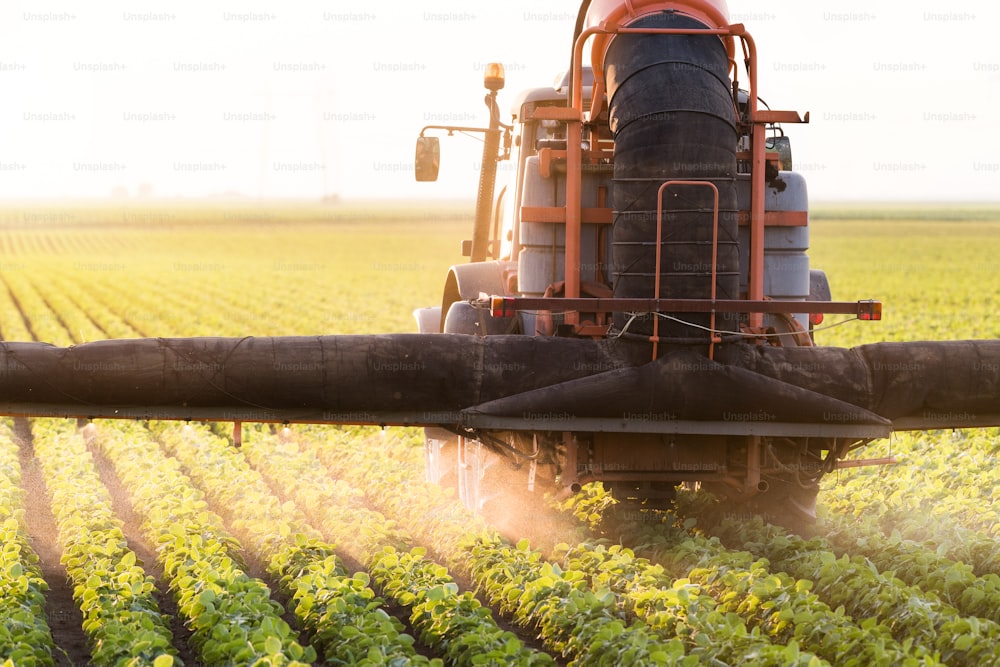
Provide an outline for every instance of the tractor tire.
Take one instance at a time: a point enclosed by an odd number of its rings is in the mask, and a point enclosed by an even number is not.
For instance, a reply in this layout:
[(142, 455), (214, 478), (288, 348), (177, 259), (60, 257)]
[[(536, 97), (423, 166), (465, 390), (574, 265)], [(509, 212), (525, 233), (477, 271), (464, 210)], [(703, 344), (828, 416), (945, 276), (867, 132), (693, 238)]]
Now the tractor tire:
[(750, 499), (747, 506), (766, 521), (794, 530), (803, 530), (816, 522), (816, 506), (819, 486), (818, 482), (801, 484), (792, 474), (780, 477), (768, 479), (769, 489)]
[(465, 507), (478, 514), (487, 513), (495, 507), (503, 504), (509, 493), (519, 486), (516, 471), (512, 470), (502, 456), (492, 451), (477, 440), (465, 439), (458, 446), (458, 480), (459, 496)]
[(542, 503), (545, 492), (554, 490), (551, 466), (545, 463), (536, 467), (537, 479), (532, 483), (530, 462), (526, 459), (516, 462), (510, 457), (496, 451), (476, 440), (467, 439), (459, 444), (458, 466), (459, 496), (467, 508), (485, 516), (490, 520), (508, 515), (523, 513), (530, 514), (537, 503)]
[(427, 427), (425, 431), (425, 480), (447, 488), (458, 488), (459, 484), (458, 467), (458, 437), (450, 432), (439, 428)]
[(768, 489), (748, 498), (736, 495), (730, 487), (720, 484), (704, 484), (701, 488), (718, 496), (721, 501), (717, 509), (704, 519), (711, 525), (727, 519), (738, 520), (747, 520), (756, 516), (766, 521), (797, 532), (809, 531), (816, 520), (816, 507), (819, 485), (816, 481), (803, 483), (790, 474), (777, 477), (771, 476), (767, 477)]

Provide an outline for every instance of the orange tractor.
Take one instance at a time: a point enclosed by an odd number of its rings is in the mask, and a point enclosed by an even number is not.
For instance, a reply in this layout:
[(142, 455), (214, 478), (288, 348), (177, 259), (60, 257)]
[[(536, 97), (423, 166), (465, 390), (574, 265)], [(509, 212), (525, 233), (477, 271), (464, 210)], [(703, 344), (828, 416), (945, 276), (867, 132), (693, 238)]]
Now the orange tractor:
[[(441, 146), (434, 132), (475, 131), (485, 135), (482, 169), (468, 263), (449, 269), (441, 305), (416, 311), (420, 334), (298, 337), (110, 340), (63, 349), (33, 342), (0, 345), (0, 414), (234, 421), (236, 442), (242, 421), (337, 423), (425, 426), (428, 478), (456, 485), (469, 507), (508, 502), (510, 492), (572, 491), (598, 480), (623, 499), (653, 508), (668, 501), (678, 483), (701, 484), (739, 507), (793, 523), (813, 517), (819, 478), (841, 466), (885, 462), (845, 457), (893, 430), (1000, 425), (1000, 341), (883, 343), (848, 349), (816, 346), (813, 334), (827, 313), (878, 321), (882, 307), (877, 301), (832, 301), (825, 276), (808, 265), (808, 198), (804, 178), (793, 170), (790, 145), (781, 125), (808, 121), (808, 115), (762, 108), (757, 91), (757, 47), (744, 25), (731, 24), (723, 0), (585, 0), (579, 11), (568, 73), (554, 86), (529, 89), (516, 98), (511, 123), (503, 123), (496, 99), (505, 79), (500, 66), (486, 68), (488, 128), (428, 126), (417, 141), (417, 180), (436, 179)], [(496, 193), (497, 164), (504, 159), (516, 164), (510, 182)]]
[[(791, 148), (781, 124), (808, 122), (809, 115), (763, 108), (757, 93), (757, 47), (744, 25), (731, 25), (724, 0), (593, 0), (580, 7), (568, 71), (554, 86), (525, 90), (514, 99), (511, 124), (501, 123), (495, 95), (504, 84), (502, 66), (491, 65), (485, 76), (490, 123), (485, 138), (470, 264), (451, 267), (440, 306), (417, 311), (421, 331), (493, 336), (511, 334), (588, 339), (642, 350), (651, 364), (648, 377), (616, 356), (581, 362), (587, 379), (503, 402), (506, 415), (521, 409), (524, 417), (496, 421), (504, 434), (428, 429), (428, 473), (436, 481), (456, 474), (461, 494), (471, 506), (501, 495), (518, 469), (537, 484), (540, 477), (569, 489), (598, 479), (620, 496), (646, 503), (670, 497), (677, 483), (696, 481), (758, 510), (813, 517), (818, 478), (838, 466), (867, 463), (842, 457), (892, 428), (928, 428), (984, 422), (967, 414), (943, 418), (935, 410), (890, 421), (859, 407), (855, 391), (863, 376), (846, 375), (841, 363), (814, 348), (813, 328), (832, 312), (878, 321), (881, 305), (874, 301), (832, 302), (825, 274), (809, 266), (808, 197), (804, 178), (792, 169)], [(435, 180), (441, 153), (434, 132), (478, 129), (428, 125), (417, 140), (416, 179)], [(770, 357), (768, 377), (732, 377), (732, 369), (713, 362), (753, 368)], [(494, 200), (497, 161), (510, 160), (517, 166)], [(834, 385), (842, 390), (819, 392), (851, 403), (832, 405), (814, 392)]]

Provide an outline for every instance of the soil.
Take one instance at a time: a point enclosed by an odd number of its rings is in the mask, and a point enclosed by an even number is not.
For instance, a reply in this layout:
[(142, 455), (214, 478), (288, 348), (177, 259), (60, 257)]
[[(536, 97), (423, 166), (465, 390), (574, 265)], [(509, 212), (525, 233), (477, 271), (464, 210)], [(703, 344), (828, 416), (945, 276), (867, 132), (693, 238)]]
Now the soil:
[[(20, 446), (20, 460), (22, 483), (25, 493), (26, 527), (32, 548), (38, 556), (43, 577), (48, 585), (45, 611), (56, 648), (53, 656), (57, 667), (89, 665), (91, 658), (88, 640), (82, 628), (83, 616), (73, 597), (73, 586), (60, 560), (62, 552), (49, 494), (33, 450), (30, 431), (26, 424), (16, 424), (15, 435)], [(157, 600), (161, 610), (170, 621), (170, 628), (174, 638), (173, 643), (185, 665), (196, 667), (199, 663), (188, 645), (189, 632), (178, 615), (175, 601), (166, 589), (162, 569), (156, 559), (155, 553), (140, 535), (139, 520), (126, 493), (108, 460), (95, 453), (95, 462), (102, 481), (109, 490), (116, 515), (123, 521), (123, 531), (129, 546), (146, 572), (155, 579), (158, 591)]]
[(198, 665), (197, 656), (190, 647), (189, 642), (192, 633), (184, 624), (178, 610), (175, 600), (168, 590), (163, 574), (163, 568), (157, 560), (155, 552), (143, 537), (140, 527), (141, 521), (133, 506), (128, 493), (115, 472), (112, 464), (101, 452), (91, 448), (99, 476), (110, 494), (115, 515), (123, 521), (122, 529), (130, 549), (135, 552), (137, 559), (147, 574), (155, 579), (158, 593), (157, 600), (160, 610), (168, 619), (174, 646), (178, 651), (178, 657), (187, 665)]
[(57, 529), (48, 492), (33, 451), (29, 429), (25, 430), (25, 425), (15, 424), (15, 434), (20, 446), (20, 460), (22, 484), (25, 494), (25, 506), (31, 510), (25, 513), (26, 528), (31, 546), (38, 557), (42, 575), (49, 588), (45, 595), (46, 601), (46, 616), (56, 647), (53, 658), (57, 667), (90, 664), (90, 654), (86, 636), (82, 629), (83, 617), (73, 598), (73, 587), (60, 560), (62, 548), (57, 539)]

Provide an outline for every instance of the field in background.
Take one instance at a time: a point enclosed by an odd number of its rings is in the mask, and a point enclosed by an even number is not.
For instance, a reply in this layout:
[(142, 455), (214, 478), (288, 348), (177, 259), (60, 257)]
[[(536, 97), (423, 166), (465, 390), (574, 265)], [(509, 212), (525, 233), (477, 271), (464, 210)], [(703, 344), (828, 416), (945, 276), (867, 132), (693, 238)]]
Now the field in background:
[[(490, 651), (502, 664), (550, 664), (534, 650), (585, 663), (643, 646), (646, 664), (676, 664), (684, 652), (706, 664), (808, 664), (810, 651), (835, 665), (865, 649), (865, 663), (899, 664), (899, 656), (974, 665), (1000, 661), (1000, 475), (994, 463), (1000, 452), (998, 429), (901, 435), (866, 448), (864, 456), (897, 455), (900, 466), (836, 472), (826, 478), (820, 497), (824, 541), (808, 541), (772, 527), (738, 522), (707, 530), (724, 541), (711, 541), (693, 524), (631, 512), (608, 523), (600, 497), (575, 508), (580, 523), (561, 513), (545, 551), (503, 543), (452, 501), (423, 486), (418, 430), (249, 429), (243, 452), (230, 447), (228, 426), (147, 425), (104, 421), (81, 436), (73, 423), (42, 419), (34, 424), (34, 444), (9, 420), (0, 420), (0, 518), (8, 544), (18, 531), (41, 556), (40, 574), (50, 589), (19, 609), (18, 623), (41, 617), (30, 644), (43, 645), (46, 618), (59, 664), (86, 662), (97, 637), (131, 632), (125, 627), (83, 637), (81, 605), (118, 601), (135, 610), (145, 575), (172, 639), (149, 639), (152, 646), (172, 641), (174, 660), (194, 664), (227, 643), (251, 643), (258, 655), (310, 656), (300, 646), (311, 642), (321, 656), (329, 639), (353, 623), (333, 652), (380, 628), (378, 646), (390, 646), (389, 624), (418, 637), (419, 652), (445, 658), (451, 639), (441, 641), (453, 603), (473, 616), (467, 627), (481, 627), (468, 655)], [(70, 344), (110, 337), (292, 335), (415, 331), (412, 309), (438, 303), (448, 266), (461, 262), (460, 242), (471, 235), (472, 204), (236, 205), (220, 203), (158, 207), (131, 205), (0, 207), (0, 338)], [(998, 338), (1000, 207), (843, 207), (818, 207), (813, 214), (811, 264), (827, 271), (835, 300), (878, 298), (884, 302), (883, 322), (853, 322), (818, 333), (819, 344), (847, 346), (886, 340)], [(82, 559), (68, 548), (90, 534), (101, 554), (117, 540), (102, 535), (115, 520), (88, 524), (70, 510), (104, 502), (125, 532), (115, 562), (135, 563), (127, 592), (110, 592), (107, 568), (64, 584)], [(230, 584), (244, 598), (251, 585), (238, 577), (226, 584), (219, 562), (171, 580), (170, 557), (182, 562), (192, 554), (194, 562), (223, 552), (268, 586), (292, 629), (267, 616), (268, 603), (220, 617)], [(446, 575), (478, 590), (480, 599), (513, 635), (483, 639), (484, 624)], [(0, 590), (33, 581), (30, 556), (20, 563), (0, 562)], [(387, 614), (373, 619), (350, 604), (365, 604), (369, 584), (388, 599)], [(449, 569), (384, 555), (387, 545), (403, 551), (415, 545)], [(611, 553), (595, 542), (602, 538), (635, 546), (638, 555), (665, 566), (658, 574), (628, 551)], [(321, 615), (314, 604), (343, 597), (350, 613)], [(192, 513), (184, 528), (151, 525), (148, 517), (177, 516)], [(224, 626), (226, 642), (199, 634), (199, 624)], [(683, 495), (679, 515), (697, 509), (702, 501)], [(152, 501), (175, 497), (185, 501), (171, 510)], [(574, 626), (601, 634), (576, 641)], [(200, 581), (217, 576), (206, 595)], [(108, 499), (88, 497), (108, 487)]]
[[(363, 203), (332, 206), (218, 203), (155, 207), (135, 205), (0, 207), (0, 272), (14, 304), (0, 291), (0, 339), (22, 339), (26, 328), (44, 341), (64, 343), (118, 336), (257, 335), (396, 332), (413, 330), (412, 308), (438, 303), (448, 265), (465, 261), (460, 254), (460, 241), (471, 236), (471, 203)], [(973, 205), (921, 207), (867, 206), (820, 207), (813, 213), (811, 263), (827, 272), (836, 299), (881, 299), (886, 313), (882, 323), (848, 325), (822, 334), (822, 343), (841, 345), (890, 340), (1000, 337), (1000, 325), (994, 316), (1000, 291), (1000, 207)], [(83, 300), (79, 287), (95, 293), (108, 315), (87, 313), (94, 326), (75, 326), (55, 307), (36, 309), (61, 286)], [(14, 316), (18, 303), (23, 317)]]
[(996, 271), (1000, 257), (1000, 207), (961, 205), (952, 207), (932, 206), (819, 208), (812, 214), (810, 259), (812, 267), (826, 270), (835, 300), (876, 299), (883, 301), (883, 322), (867, 324), (852, 324), (823, 334), (819, 343), (846, 346), (885, 340), (1000, 338), (1000, 322), (994, 315), (1000, 302), (1000, 272)]
[[(468, 206), (369, 205), (336, 207), (211, 204), (160, 208), (94, 206), (70, 209), (0, 210), (0, 266), (8, 290), (37, 338), (62, 344), (119, 336), (276, 335), (414, 331), (413, 308), (438, 303), (445, 273), (451, 264), (462, 261), (459, 244), (472, 226)], [(100, 313), (86, 312), (93, 325), (71, 322), (55, 308), (38, 308), (37, 296), (51, 307), (51, 296), (65, 292), (73, 303), (92, 297), (101, 303)], [(25, 336), (9, 301), (0, 322), (0, 336), (9, 340)]]

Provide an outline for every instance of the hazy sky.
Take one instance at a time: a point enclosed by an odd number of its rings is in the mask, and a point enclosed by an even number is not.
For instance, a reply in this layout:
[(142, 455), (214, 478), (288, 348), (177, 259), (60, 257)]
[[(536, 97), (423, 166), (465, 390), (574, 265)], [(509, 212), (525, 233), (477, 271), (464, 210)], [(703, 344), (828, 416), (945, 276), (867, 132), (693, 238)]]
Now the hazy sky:
[[(303, 0), (297, 2), (5, 1), (0, 9), (0, 198), (107, 196), (117, 187), (134, 196), (145, 183), (156, 196), (200, 196), (229, 192), (268, 197), (339, 195), (345, 198), (402, 197), (474, 197), (481, 145), (466, 137), (444, 138), (441, 181), (417, 185), (412, 178), (413, 141), (424, 124), (484, 124), (482, 64), (495, 59), (506, 63), (507, 87), (500, 95), (505, 117), (517, 89), (549, 84), (566, 65), (577, 3), (551, 0), (466, 1), (450, 0), (362, 2)], [(1000, 5), (986, 2), (730, 0), (733, 21), (745, 23), (759, 44), (761, 96), (774, 108), (812, 111), (811, 124), (789, 127), (797, 167), (808, 177), (813, 200), (1000, 200), (1000, 55), (994, 45)]]

